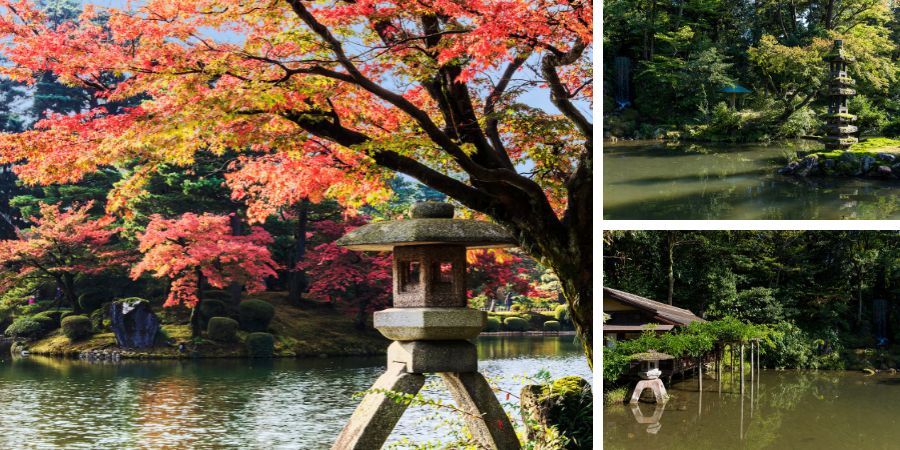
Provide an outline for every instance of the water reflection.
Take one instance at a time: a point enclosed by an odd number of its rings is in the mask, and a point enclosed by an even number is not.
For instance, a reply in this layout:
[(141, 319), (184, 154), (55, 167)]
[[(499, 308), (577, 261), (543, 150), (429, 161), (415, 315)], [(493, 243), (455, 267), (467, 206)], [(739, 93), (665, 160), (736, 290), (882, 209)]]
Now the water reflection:
[[(108, 364), (37, 357), (0, 361), (0, 449), (35, 448), (328, 448), (358, 402), (352, 395), (368, 388), (384, 369), (384, 357), (340, 358), (265, 361), (237, 360), (130, 362)], [(590, 372), (577, 344), (569, 337), (491, 337), (478, 340), (482, 371), (501, 376), (500, 386), (516, 393), (521, 386), (520, 376), (547, 369), (555, 376), (579, 375), (590, 379)], [(443, 438), (447, 430), (436, 429), (440, 418), (432, 417), (433, 410), (413, 406), (403, 417), (390, 441), (408, 438), (414, 443)], [(449, 395), (442, 391), (428, 393), (449, 402)]]
[(845, 372), (826, 372), (810, 373), (761, 371), (747, 386), (744, 396), (740, 394), (739, 380), (727, 373), (723, 374), (721, 392), (718, 383), (704, 383), (705, 391), (699, 391), (696, 378), (676, 382), (668, 389), (672, 397), (665, 405), (658, 405), (651, 415), (647, 404), (604, 407), (604, 448), (617, 449), (657, 448), (661, 449), (780, 448), (820, 449), (824, 448), (895, 449), (900, 438), (900, 416), (895, 410), (900, 398), (900, 376), (887, 374), (874, 376)]
[(815, 144), (807, 142), (792, 142), (766, 146), (756, 145), (701, 146), (696, 144), (677, 146), (654, 142), (634, 142), (622, 144), (604, 144), (604, 217), (609, 219), (900, 219), (900, 182), (856, 179), (802, 179), (776, 175), (775, 171), (783, 162), (787, 153), (806, 149)]

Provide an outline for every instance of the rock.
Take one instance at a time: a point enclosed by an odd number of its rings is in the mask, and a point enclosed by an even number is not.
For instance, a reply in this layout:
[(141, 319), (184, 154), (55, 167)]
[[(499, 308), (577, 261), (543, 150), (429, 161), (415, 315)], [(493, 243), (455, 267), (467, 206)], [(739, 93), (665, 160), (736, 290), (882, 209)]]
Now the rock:
[(153, 312), (148, 301), (140, 299), (128, 299), (114, 302), (110, 305), (111, 327), (116, 337), (118, 346), (128, 348), (148, 348), (154, 345), (160, 326), (159, 320)]
[(881, 165), (876, 169), (875, 173), (877, 177), (884, 178), (892, 178), (893, 176), (892, 169), (887, 166)]
[(822, 164), (825, 168), (831, 170), (832, 168), (833, 170), (836, 165), (836, 163), (834, 159), (826, 159)]
[(795, 161), (791, 161), (788, 165), (778, 170), (778, 173), (784, 175), (788, 175), (792, 174), (797, 170), (800, 165), (799, 162)]
[(876, 156), (879, 160), (884, 161), (889, 163), (893, 163), (896, 159), (896, 156), (892, 154), (886, 153), (878, 153)]
[(862, 171), (865, 173), (869, 172), (873, 167), (876, 162), (875, 158), (870, 156), (866, 156), (862, 158)]
[(799, 168), (795, 172), (796, 175), (805, 177), (815, 173), (818, 167), (818, 155), (807, 155), (799, 164)]
[(27, 352), (27, 344), (23, 342), (18, 341), (14, 341), (10, 347), (10, 355), (17, 356), (29, 353)]
[(559, 434), (568, 437), (570, 440), (565, 449), (586, 449), (593, 448), (593, 399), (591, 387), (583, 378), (571, 376), (559, 379), (548, 385), (528, 385), (522, 388), (520, 399), (522, 414), (525, 424), (535, 424), (526, 428), (529, 441), (541, 442), (546, 429), (556, 425)]

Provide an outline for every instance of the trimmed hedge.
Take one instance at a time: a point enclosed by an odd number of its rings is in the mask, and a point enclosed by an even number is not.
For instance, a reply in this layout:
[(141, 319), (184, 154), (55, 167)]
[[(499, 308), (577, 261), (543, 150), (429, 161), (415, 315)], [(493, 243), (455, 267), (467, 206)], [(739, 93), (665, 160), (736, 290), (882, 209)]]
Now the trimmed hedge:
[(33, 315), (32, 318), (45, 318), (49, 319), (53, 321), (53, 326), (49, 329), (51, 330), (59, 327), (61, 322), (62, 317), (66, 314), (71, 312), (71, 310), (46, 310)]
[(484, 331), (489, 332), (496, 332), (501, 330), (502, 325), (500, 319), (495, 317), (488, 317), (485, 323)]
[(543, 327), (544, 331), (552, 332), (556, 332), (560, 331), (561, 327), (561, 326), (560, 322), (550, 320), (552, 321), (547, 321), (543, 323)]
[(93, 326), (89, 317), (81, 315), (72, 315), (63, 319), (61, 323), (62, 331), (69, 340), (71, 342), (73, 342), (85, 339), (89, 337), (93, 334)]
[(274, 354), (274, 337), (271, 333), (257, 332), (253, 332), (248, 335), (245, 342), (248, 354), (251, 358), (271, 358)]
[(199, 312), (202, 326), (207, 326), (210, 319), (214, 317), (227, 317), (227, 307), (224, 301), (215, 299), (203, 299), (199, 305)]
[(55, 320), (53, 318), (39, 315), (35, 315), (30, 318), (39, 323), (46, 334), (56, 329), (60, 324)]
[(517, 317), (508, 317), (504, 321), (505, 328), (509, 331), (527, 331), (529, 327), (528, 326), (528, 322), (524, 319)]
[(570, 316), (568, 312), (568, 305), (558, 305), (555, 310), (554, 316), (560, 324), (569, 323), (571, 322)]
[(5, 331), (5, 334), (10, 337), (26, 339), (36, 339), (44, 335), (46, 332), (43, 325), (38, 321), (31, 318), (19, 318), (12, 323)]
[(87, 293), (79, 295), (78, 302), (80, 306), (84, 311), (89, 313), (94, 311), (100, 308), (105, 301), (102, 297), (94, 293)]
[(253, 332), (263, 332), (267, 330), (275, 312), (274, 306), (267, 302), (261, 300), (251, 299), (239, 303), (239, 313), (241, 329)]
[(235, 342), (237, 339), (237, 330), (239, 326), (238, 322), (236, 320), (226, 317), (213, 317), (209, 319), (207, 327), (207, 334), (210, 339), (222, 342)]

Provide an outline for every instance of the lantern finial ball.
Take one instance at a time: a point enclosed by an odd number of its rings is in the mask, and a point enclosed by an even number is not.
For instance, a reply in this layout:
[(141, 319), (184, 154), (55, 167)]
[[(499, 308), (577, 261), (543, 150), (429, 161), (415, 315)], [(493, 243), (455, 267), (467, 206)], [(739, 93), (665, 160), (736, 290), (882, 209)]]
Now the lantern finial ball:
[(444, 202), (426, 201), (424, 202), (419, 202), (412, 205), (409, 212), (412, 218), (445, 218), (452, 219), (454, 215), (454, 205)]

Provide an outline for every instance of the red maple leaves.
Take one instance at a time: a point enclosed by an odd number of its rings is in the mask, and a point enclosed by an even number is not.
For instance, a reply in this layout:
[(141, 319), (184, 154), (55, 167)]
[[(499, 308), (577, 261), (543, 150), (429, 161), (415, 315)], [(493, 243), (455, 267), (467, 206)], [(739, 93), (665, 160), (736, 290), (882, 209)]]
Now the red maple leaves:
[(198, 289), (202, 276), (212, 287), (223, 288), (233, 282), (243, 284), (249, 293), (265, 290), (264, 277), (275, 276), (278, 265), (272, 259), (267, 245), (272, 242), (272, 237), (260, 227), (252, 227), (248, 235), (232, 235), (228, 216), (187, 213), (177, 219), (165, 219), (157, 215), (152, 216), (145, 232), (139, 235), (140, 242), (139, 249), (144, 254), (143, 258), (132, 270), (132, 277), (136, 278), (146, 272), (156, 277), (167, 277), (171, 279), (171, 291), (164, 306), (174, 306), (180, 304), (193, 308), (198, 302)]
[(78, 205), (66, 210), (57, 205), (47, 204), (40, 206), (40, 217), (31, 218), (32, 228), (19, 232), (19, 240), (0, 240), (0, 289), (29, 277), (38, 277), (56, 280), (64, 289), (71, 288), (71, 278), (78, 274), (96, 275), (113, 269), (128, 267), (133, 260), (131, 253), (116, 246), (114, 241), (118, 229), (111, 227), (113, 217), (92, 218), (88, 212), (93, 205), (89, 203), (84, 205)]

